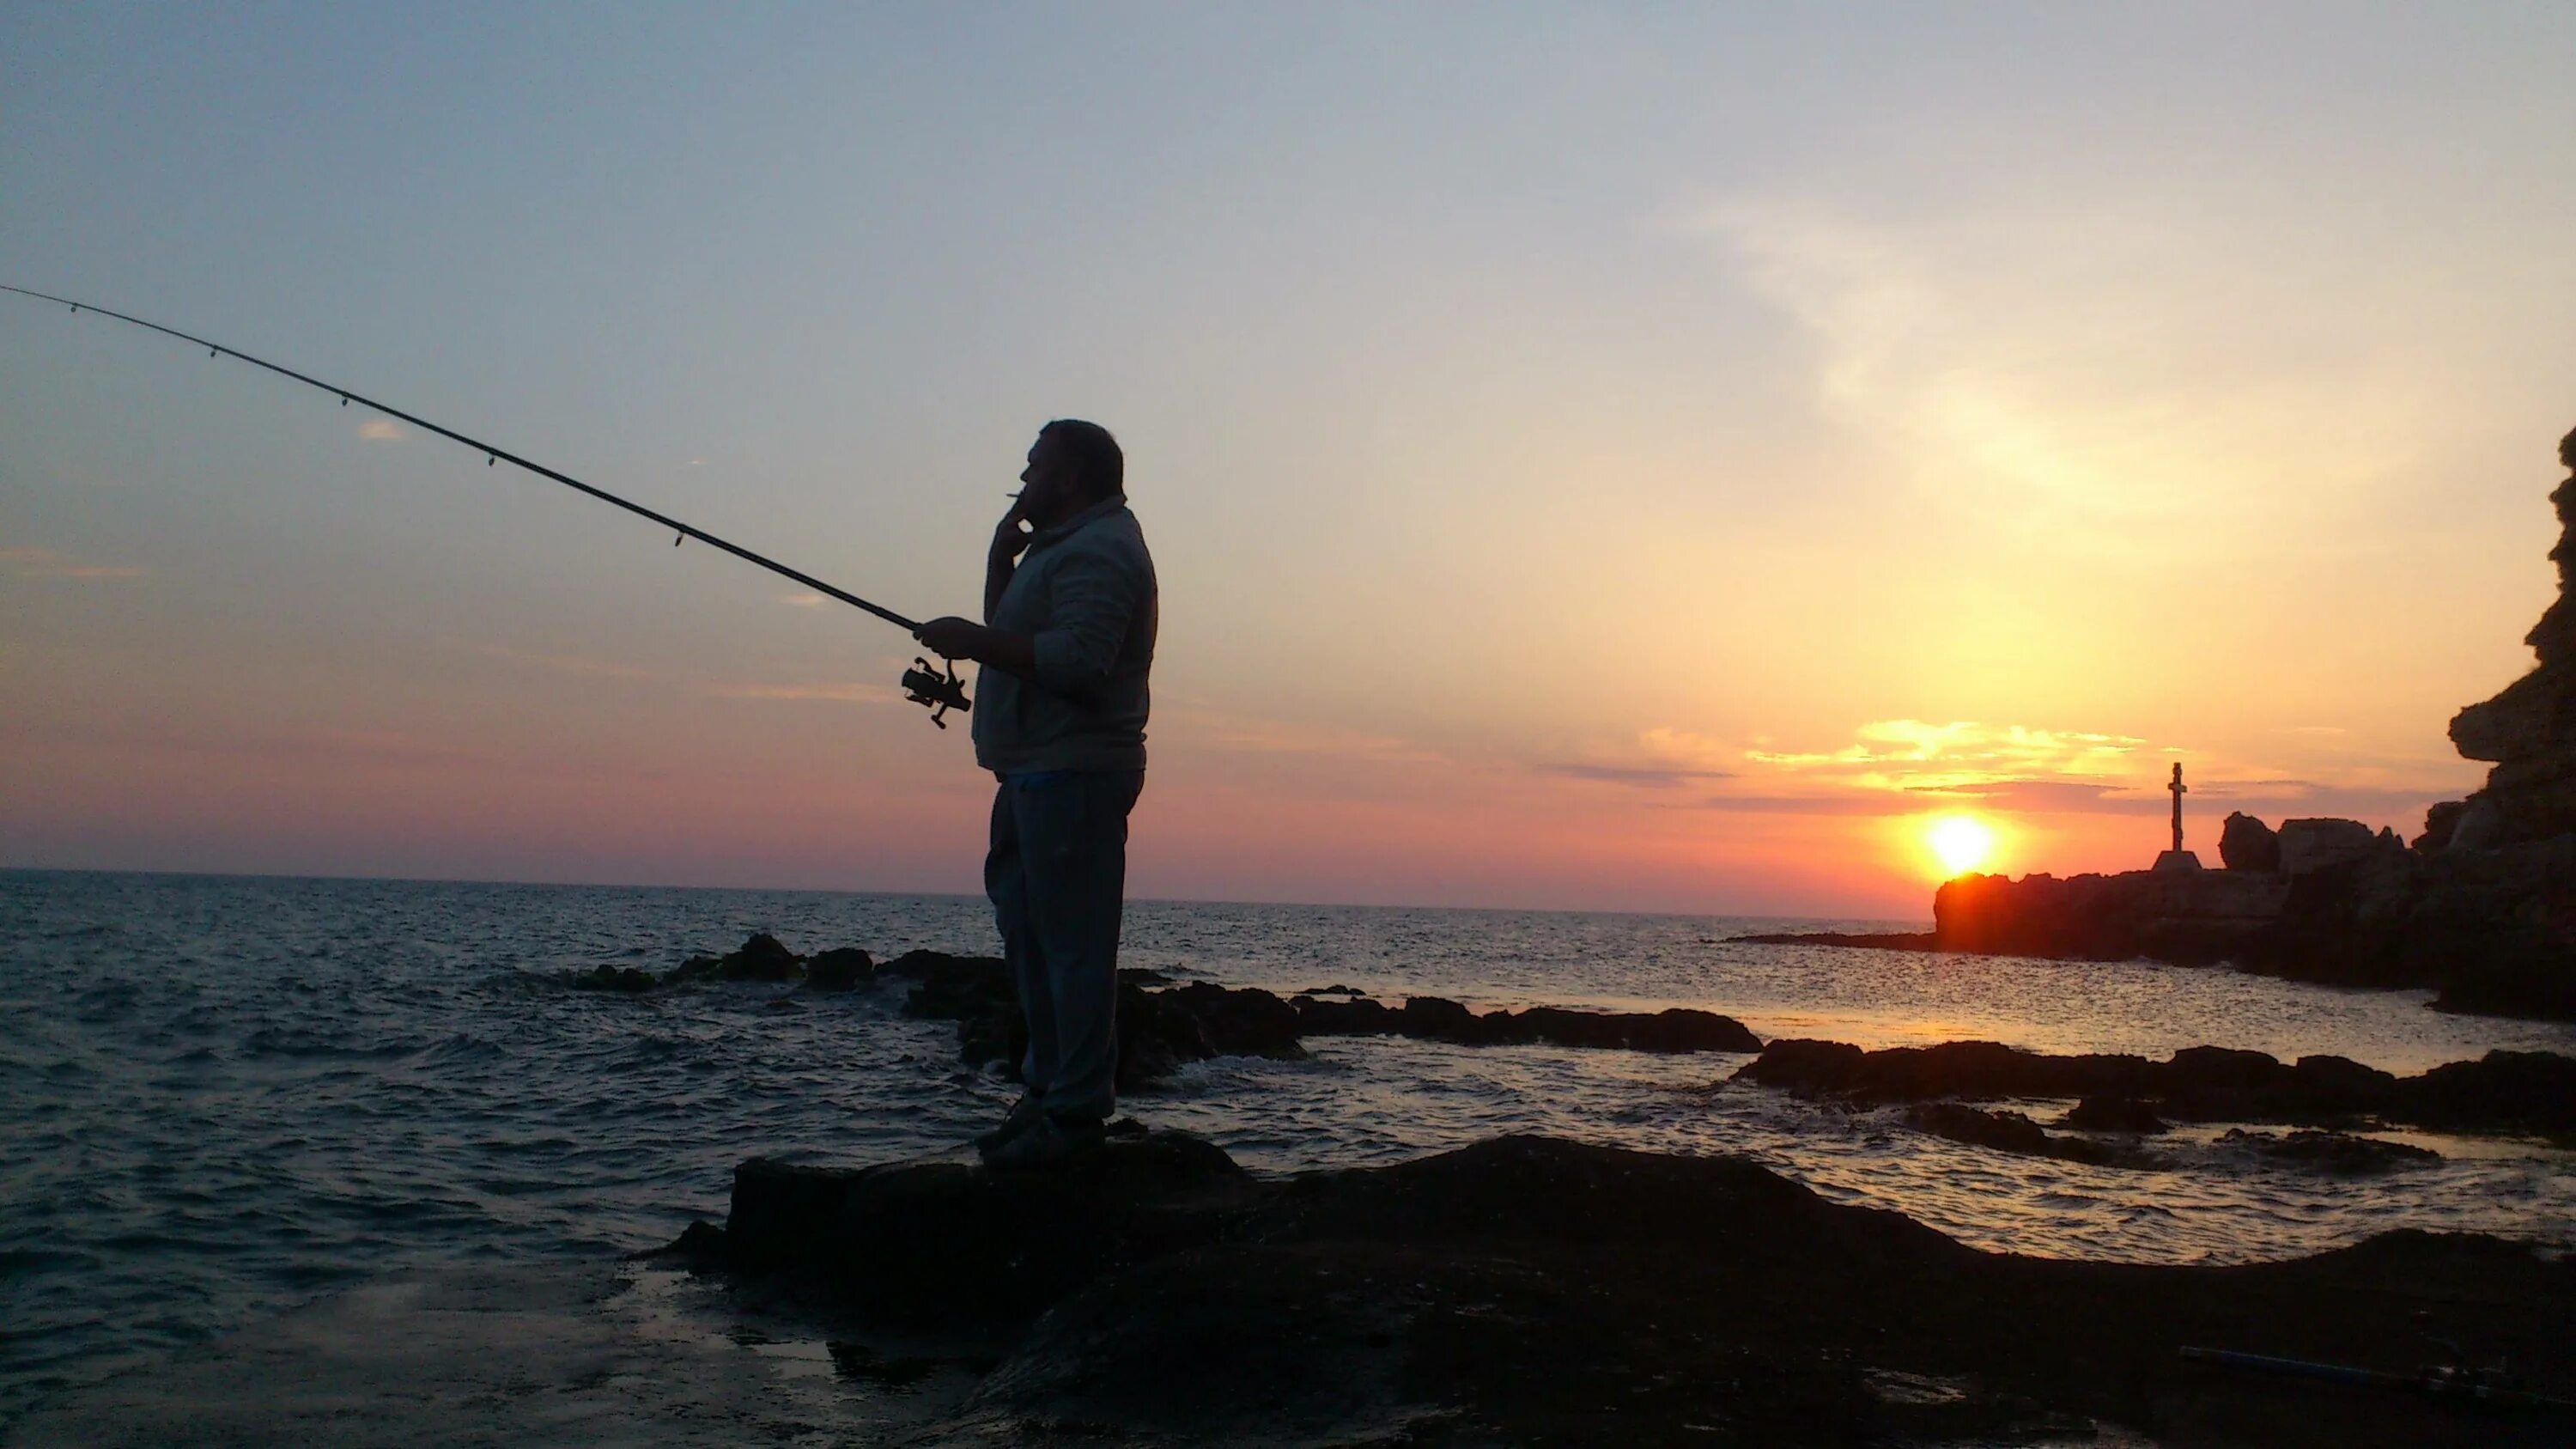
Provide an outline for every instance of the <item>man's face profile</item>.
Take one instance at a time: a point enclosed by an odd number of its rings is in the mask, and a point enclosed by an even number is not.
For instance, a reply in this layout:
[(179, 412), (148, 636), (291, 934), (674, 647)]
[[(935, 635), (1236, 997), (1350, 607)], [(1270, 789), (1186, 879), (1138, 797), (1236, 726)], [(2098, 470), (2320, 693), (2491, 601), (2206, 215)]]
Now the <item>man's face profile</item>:
[(1077, 471), (1059, 439), (1042, 432), (1027, 453), (1027, 465), (1019, 477), (1025, 488), (1021, 496), (1021, 512), (1034, 520), (1045, 521), (1061, 511), (1074, 497)]

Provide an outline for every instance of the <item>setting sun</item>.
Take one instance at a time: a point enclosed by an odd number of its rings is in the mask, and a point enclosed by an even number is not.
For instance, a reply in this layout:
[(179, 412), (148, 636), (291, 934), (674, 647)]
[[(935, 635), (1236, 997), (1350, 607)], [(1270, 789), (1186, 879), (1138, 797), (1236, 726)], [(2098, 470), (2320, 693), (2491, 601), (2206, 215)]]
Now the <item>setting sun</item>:
[(1957, 876), (1976, 869), (1987, 861), (1995, 842), (1994, 832), (1988, 825), (1971, 816), (1954, 815), (1936, 818), (1930, 825), (1924, 839), (1947, 876)]

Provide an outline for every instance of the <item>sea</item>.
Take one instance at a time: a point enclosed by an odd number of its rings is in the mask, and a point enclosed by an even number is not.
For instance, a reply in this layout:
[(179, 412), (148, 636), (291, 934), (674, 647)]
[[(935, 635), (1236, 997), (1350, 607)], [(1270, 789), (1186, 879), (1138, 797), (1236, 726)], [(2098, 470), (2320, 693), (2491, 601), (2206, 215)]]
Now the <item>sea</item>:
[[(975, 897), (0, 871), (0, 1427), (41, 1402), (324, 1295), (409, 1269), (602, 1261), (670, 1241), (692, 1218), (723, 1219), (733, 1166), (753, 1154), (850, 1165), (954, 1150), (1008, 1108), (1014, 1084), (960, 1063), (952, 1024), (904, 1018), (900, 983), (840, 995), (760, 983), (705, 984), (637, 997), (572, 989), (566, 978), (603, 964), (660, 971), (768, 931), (796, 950), (997, 952), (989, 909)], [(1369, 1039), (1316, 1039), (1306, 1062), (1219, 1058), (1121, 1106), (1141, 1122), (1203, 1134), (1262, 1174), (1403, 1161), (1503, 1133), (1537, 1132), (1660, 1152), (1746, 1155), (1837, 1200), (1893, 1208), (1983, 1249), (2163, 1264), (2300, 1257), (2398, 1227), (2481, 1231), (2576, 1249), (2576, 1153), (2535, 1140), (2387, 1133), (2442, 1159), (2358, 1179), (2277, 1160), (2211, 1126), (2157, 1140), (2168, 1166), (2140, 1171), (2013, 1156), (1909, 1131), (1895, 1111), (1852, 1111), (1726, 1080), (1747, 1058)], [(1922, 923), (1145, 901), (1128, 905), (1123, 963), (1223, 985), (1441, 995), (1478, 1007), (1703, 1008), (1736, 1016), (1763, 1038), (1819, 1036), (1873, 1047), (1984, 1038), (2047, 1051), (2166, 1053), (2195, 1044), (2344, 1056), (2402, 1074), (2504, 1048), (2576, 1052), (2576, 1026), (2434, 1012), (2423, 993), (2341, 990), (2226, 971), (1737, 943), (1756, 931), (1920, 929)]]

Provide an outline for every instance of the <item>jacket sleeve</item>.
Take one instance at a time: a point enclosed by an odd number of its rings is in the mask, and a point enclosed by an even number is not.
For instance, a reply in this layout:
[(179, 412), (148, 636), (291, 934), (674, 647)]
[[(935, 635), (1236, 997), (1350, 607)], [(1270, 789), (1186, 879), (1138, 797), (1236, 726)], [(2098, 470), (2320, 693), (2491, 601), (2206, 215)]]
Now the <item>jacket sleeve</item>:
[(1068, 552), (1051, 575), (1047, 625), (1034, 633), (1033, 645), (1038, 682), (1050, 689), (1080, 700), (1108, 679), (1128, 636), (1133, 619), (1151, 585), (1144, 564), (1121, 551), (1084, 549)]

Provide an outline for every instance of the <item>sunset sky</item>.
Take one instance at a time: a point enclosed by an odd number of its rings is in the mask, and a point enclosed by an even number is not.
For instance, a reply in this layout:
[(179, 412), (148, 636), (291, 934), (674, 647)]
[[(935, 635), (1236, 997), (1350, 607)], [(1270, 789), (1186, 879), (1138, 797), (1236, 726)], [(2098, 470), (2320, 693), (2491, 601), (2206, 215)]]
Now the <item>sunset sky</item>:
[[(983, 546), (1039, 422), (1089, 416), (1119, 433), (1164, 595), (1149, 781), (1136, 818), (1130, 895), (1928, 919), (1935, 818), (1976, 816), (2011, 873), (2140, 867), (2164, 844), (2167, 770), (2184, 763), (2195, 845), (2213, 865), (2220, 815), (2346, 815), (2416, 833), (2426, 804), (2476, 786), (2444, 726), (2530, 666), (2521, 637), (2552, 596), (2554, 443), (2576, 420), (2576, 6), (1399, 6), (13, 6), (0, 11), (0, 281), (99, 301), (319, 374), (634, 497), (916, 616), (973, 611)], [(557, 487), (259, 372), (114, 323), (0, 295), (0, 865), (974, 892), (991, 780), (892, 685), (915, 649), (898, 630)]]

